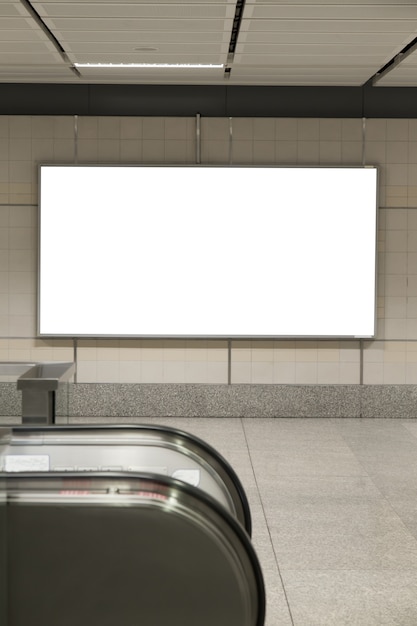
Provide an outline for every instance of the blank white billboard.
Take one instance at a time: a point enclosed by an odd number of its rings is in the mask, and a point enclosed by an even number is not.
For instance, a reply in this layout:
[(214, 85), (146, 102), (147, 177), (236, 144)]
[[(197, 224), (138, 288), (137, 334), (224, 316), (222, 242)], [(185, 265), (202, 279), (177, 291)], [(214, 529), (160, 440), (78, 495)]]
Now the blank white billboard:
[(42, 165), (40, 169), (39, 336), (101, 337), (107, 336), (240, 338), (277, 337), (372, 337), (375, 332), (375, 283), (377, 195), (377, 170), (372, 167), (283, 167), (135, 166), (67, 166)]

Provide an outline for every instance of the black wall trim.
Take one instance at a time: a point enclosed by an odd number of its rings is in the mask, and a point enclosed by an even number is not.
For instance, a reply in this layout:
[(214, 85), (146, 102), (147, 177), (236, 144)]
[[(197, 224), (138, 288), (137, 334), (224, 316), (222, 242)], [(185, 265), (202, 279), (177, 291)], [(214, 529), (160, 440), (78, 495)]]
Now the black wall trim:
[(208, 117), (318, 117), (417, 118), (417, 88), (411, 87), (397, 88), (375, 87), (300, 87), (207, 85), (125, 85), (18, 83), (2, 83), (0, 87), (0, 115), (36, 115), (165, 116), (193, 116), (197, 114)]

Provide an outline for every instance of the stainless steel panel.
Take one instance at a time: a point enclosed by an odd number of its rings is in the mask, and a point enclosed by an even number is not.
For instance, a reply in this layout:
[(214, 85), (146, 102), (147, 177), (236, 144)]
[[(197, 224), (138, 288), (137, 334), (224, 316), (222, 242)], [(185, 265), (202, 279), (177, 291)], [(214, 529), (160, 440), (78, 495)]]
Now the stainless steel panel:
[(265, 593), (261, 570), (248, 536), (240, 524), (219, 504), (201, 491), (168, 477), (154, 475), (44, 474), (3, 474), (0, 480), (0, 563), (7, 563), (8, 626), (39, 624), (43, 626), (138, 626), (263, 626), (265, 611)]
[[(97, 471), (150, 472), (170, 476), (190, 484), (211, 496), (241, 523), (250, 535), (251, 529), (251, 518), (247, 498), (239, 479), (228, 463), (210, 445), (187, 433), (166, 427), (142, 425), (138, 426), (62, 426), (13, 427), (0, 429), (0, 472), (21, 471), (40, 471), (39, 459), (42, 459), (42, 470), (47, 471)], [(33, 462), (28, 464), (28, 458)]]

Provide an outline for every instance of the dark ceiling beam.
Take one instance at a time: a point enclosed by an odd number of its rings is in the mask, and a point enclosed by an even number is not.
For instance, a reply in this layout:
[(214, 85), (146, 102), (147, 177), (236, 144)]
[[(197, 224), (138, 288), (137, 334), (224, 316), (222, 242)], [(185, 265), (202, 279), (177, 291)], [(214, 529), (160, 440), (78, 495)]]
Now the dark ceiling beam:
[(216, 85), (212, 86), (172, 85), (116, 85), (90, 84), (0, 83), (0, 115), (31, 115), (172, 116), (193, 116), (197, 114), (208, 117), (356, 117), (417, 118), (417, 88), (359, 87), (293, 87)]

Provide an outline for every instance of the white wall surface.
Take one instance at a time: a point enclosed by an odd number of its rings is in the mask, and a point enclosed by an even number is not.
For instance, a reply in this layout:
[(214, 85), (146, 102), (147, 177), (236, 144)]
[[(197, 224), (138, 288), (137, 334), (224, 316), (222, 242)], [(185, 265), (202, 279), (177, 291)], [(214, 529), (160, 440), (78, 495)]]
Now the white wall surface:
[[(367, 384), (417, 384), (417, 120), (362, 119), (302, 119), (202, 118), (201, 123), (201, 163), (314, 165), (367, 164), (380, 166), (377, 337), (371, 341), (270, 341), (266, 342), (236, 341), (232, 342), (231, 381), (235, 383), (336, 384), (358, 384), (361, 380)], [(77, 355), (79, 382), (169, 382), (228, 383), (228, 346), (226, 341), (173, 340), (79, 340), (76, 346), (72, 340), (38, 340), (36, 336), (38, 163), (196, 163), (195, 118), (167, 118), (4, 116), (0, 118), (0, 360), (72, 360)], [(68, 299), (73, 287), (68, 283)]]

